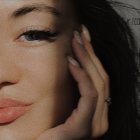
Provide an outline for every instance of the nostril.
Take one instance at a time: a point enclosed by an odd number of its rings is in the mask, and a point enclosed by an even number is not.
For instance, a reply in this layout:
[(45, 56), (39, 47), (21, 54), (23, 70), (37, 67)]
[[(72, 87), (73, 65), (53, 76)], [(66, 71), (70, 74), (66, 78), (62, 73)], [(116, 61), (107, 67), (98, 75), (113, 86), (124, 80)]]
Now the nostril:
[(0, 84), (0, 89), (3, 87), (8, 86), (12, 84), (11, 82), (4, 82)]

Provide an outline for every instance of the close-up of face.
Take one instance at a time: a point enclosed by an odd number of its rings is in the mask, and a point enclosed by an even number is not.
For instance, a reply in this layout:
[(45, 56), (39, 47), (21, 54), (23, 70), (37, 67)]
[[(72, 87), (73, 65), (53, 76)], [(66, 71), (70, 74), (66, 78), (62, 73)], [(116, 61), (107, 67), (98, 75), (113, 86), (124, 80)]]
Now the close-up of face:
[(126, 3), (122, 0), (30, 0), (0, 0), (0, 140), (92, 140), (125, 140), (123, 139), (136, 140), (139, 135), (139, 120), (137, 99), (139, 94), (138, 91), (139, 81), (138, 77), (139, 65), (136, 61), (140, 58), (138, 55), (139, 51), (136, 40), (135, 30), (129, 24), (128, 20), (131, 21), (132, 15), (129, 20), (129, 14), (140, 10)]
[(73, 24), (69, 22), (70, 16), (70, 12), (65, 10), (70, 8), (68, 8), (63, 0), (1, 0), (0, 3), (0, 109), (0, 139), (7, 140), (28, 140), (35, 139), (41, 132), (54, 126), (62, 121), (68, 114), (64, 112), (70, 112), (72, 105), (72, 94), (67, 61), (66, 56), (71, 53), (71, 41), (73, 37)]

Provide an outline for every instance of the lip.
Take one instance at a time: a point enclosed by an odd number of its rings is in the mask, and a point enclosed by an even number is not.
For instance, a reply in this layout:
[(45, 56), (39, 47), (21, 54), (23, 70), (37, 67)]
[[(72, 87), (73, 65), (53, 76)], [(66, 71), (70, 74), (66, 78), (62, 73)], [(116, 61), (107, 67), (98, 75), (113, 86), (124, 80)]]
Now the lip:
[(15, 120), (25, 114), (27, 110), (28, 111), (29, 110), (31, 103), (28, 103), (12, 99), (6, 98), (2, 98), (4, 99), (0, 99), (0, 122), (1, 124), (5, 123), (9, 123)]

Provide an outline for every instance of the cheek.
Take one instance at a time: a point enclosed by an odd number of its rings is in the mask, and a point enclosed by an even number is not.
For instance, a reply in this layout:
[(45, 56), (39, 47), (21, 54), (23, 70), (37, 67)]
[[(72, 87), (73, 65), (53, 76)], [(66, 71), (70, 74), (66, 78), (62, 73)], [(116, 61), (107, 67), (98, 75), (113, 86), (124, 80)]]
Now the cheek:
[(36, 50), (29, 53), (24, 56), (24, 60), (20, 61), (19, 66), (22, 72), (22, 81), (26, 83), (28, 83), (28, 87), (30, 84), (30, 89), (32, 89), (32, 92), (36, 93), (38, 97), (39, 96), (45, 96), (57, 92), (55, 91), (59, 92), (59, 89), (60, 91), (62, 87), (64, 87), (68, 77), (68, 69), (66, 55), (66, 49), (64, 49), (64, 47), (58, 45), (56, 46), (49, 46), (43, 49), (36, 49)]

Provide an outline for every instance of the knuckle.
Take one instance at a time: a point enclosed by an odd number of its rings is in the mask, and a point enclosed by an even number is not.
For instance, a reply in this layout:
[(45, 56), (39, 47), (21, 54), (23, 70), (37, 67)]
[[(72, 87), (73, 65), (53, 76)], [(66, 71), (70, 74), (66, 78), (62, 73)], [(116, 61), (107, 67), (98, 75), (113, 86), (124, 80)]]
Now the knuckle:
[(90, 76), (86, 73), (88, 72), (83, 71), (83, 77), (87, 78), (85, 79), (90, 79)]
[(91, 138), (96, 138), (102, 136), (104, 134), (102, 130), (96, 130), (92, 133)]
[(92, 132), (92, 133), (91, 137), (94, 138), (95, 138), (99, 137), (103, 135), (108, 131), (109, 127), (108, 122), (106, 124), (105, 122), (102, 126), (94, 128)]
[(90, 131), (85, 129), (81, 130), (78, 138), (82, 139), (80, 138), (86, 138), (90, 136)]
[(91, 138), (96, 138), (100, 136), (101, 136), (101, 132), (98, 130), (94, 130), (94, 132), (92, 132)]
[(100, 84), (100, 88), (102, 92), (104, 92), (106, 88), (106, 83), (103, 81), (101, 81)]
[(93, 95), (89, 97), (91, 98), (93, 103), (97, 103), (99, 96), (98, 94), (91, 94)]
[(85, 70), (81, 70), (81, 76), (87, 79), (91, 79), (90, 78), (86, 71)]
[(107, 74), (104, 76), (104, 80), (106, 84), (109, 84), (110, 79), (108, 75)]
[(106, 80), (104, 80), (100, 81), (100, 86), (101, 92), (104, 92), (107, 88), (109, 85), (109, 79), (110, 78), (106, 77)]
[(70, 135), (75, 139), (79, 140), (85, 138), (90, 137), (90, 129), (91, 131), (90, 127), (85, 127), (81, 124), (77, 124), (73, 125), (70, 121), (69, 123), (65, 124), (65, 132)]
[(100, 133), (100, 135), (104, 135), (108, 130), (109, 129), (108, 125), (105, 125), (102, 129)]
[(90, 82), (87, 88), (87, 93), (86, 91), (87, 94), (86, 95), (95, 102), (97, 102), (98, 98), (98, 94), (97, 91), (92, 83), (93, 82)]
[(83, 128), (79, 127), (81, 128), (77, 128), (73, 129), (76, 131), (73, 131), (73, 134), (76, 139), (82, 139), (86, 138), (90, 136), (90, 132), (89, 129)]

